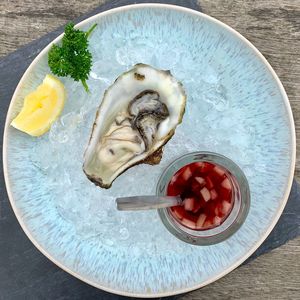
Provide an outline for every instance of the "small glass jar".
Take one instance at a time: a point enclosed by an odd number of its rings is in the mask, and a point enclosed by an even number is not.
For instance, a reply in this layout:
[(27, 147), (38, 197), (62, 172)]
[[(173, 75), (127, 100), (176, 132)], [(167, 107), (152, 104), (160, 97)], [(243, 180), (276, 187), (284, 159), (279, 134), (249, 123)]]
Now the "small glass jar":
[(232, 192), (234, 203), (231, 211), (227, 218), (219, 225), (213, 228), (205, 230), (196, 230), (190, 229), (183, 225), (174, 217), (169, 208), (163, 208), (158, 210), (159, 215), (166, 228), (175, 236), (185, 242), (196, 245), (212, 245), (224, 241), (236, 232), (241, 227), (247, 216), (250, 205), (250, 192), (248, 182), (242, 170), (231, 160), (220, 154), (209, 152), (194, 152), (182, 156), (177, 159), (167, 167), (161, 176), (157, 185), (156, 194), (160, 196), (165, 196), (167, 193), (167, 187), (173, 176), (178, 170), (187, 165), (196, 162), (207, 162), (221, 166), (227, 171), (233, 188)]

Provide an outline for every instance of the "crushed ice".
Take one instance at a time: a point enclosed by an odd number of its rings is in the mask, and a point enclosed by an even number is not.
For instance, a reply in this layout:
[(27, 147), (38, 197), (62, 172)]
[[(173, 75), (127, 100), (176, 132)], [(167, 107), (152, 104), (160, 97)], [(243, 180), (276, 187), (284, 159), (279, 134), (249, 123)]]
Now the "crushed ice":
[[(239, 120), (243, 115), (240, 108), (232, 107), (228, 94), (216, 67), (201, 63), (196, 70), (193, 66), (194, 60), (186, 50), (177, 45), (170, 49), (168, 45), (149, 39), (138, 40), (133, 31), (126, 40), (122, 36), (106, 37), (102, 39), (111, 43), (108, 51), (103, 43), (97, 46), (91, 46), (94, 62), (88, 83), (91, 93), (86, 93), (80, 84), (68, 79), (64, 79), (68, 97), (63, 114), (53, 125), (49, 133), (38, 140), (34, 145), (32, 153), (32, 162), (42, 176), (48, 177), (53, 188), (53, 202), (59, 215), (73, 225), (77, 232), (83, 239), (94, 238), (100, 239), (106, 246), (111, 247), (117, 244), (131, 249), (133, 255), (140, 255), (141, 251), (146, 251), (150, 254), (156, 254), (158, 249), (165, 251), (182, 251), (182, 244), (170, 235), (160, 221), (156, 211), (134, 212), (120, 212), (115, 209), (115, 197), (126, 195), (154, 194), (157, 181), (163, 169), (176, 158), (188, 152), (200, 150), (208, 150), (226, 154), (244, 166), (247, 176), (254, 176), (247, 164), (251, 162), (255, 153), (255, 129), (245, 125), (241, 128), (234, 127), (237, 123), (233, 119)], [(138, 165), (122, 174), (113, 184), (112, 188), (108, 190), (97, 188), (85, 176), (82, 170), (83, 154), (88, 141), (97, 108), (104, 91), (118, 75), (137, 63), (147, 63), (163, 69), (170, 69), (174, 76), (181, 80), (188, 96), (186, 111), (182, 124), (177, 128), (175, 136), (165, 145), (163, 159), (158, 166)], [(239, 141), (239, 147), (236, 146), (237, 136)], [(253, 149), (245, 154), (246, 148)]]

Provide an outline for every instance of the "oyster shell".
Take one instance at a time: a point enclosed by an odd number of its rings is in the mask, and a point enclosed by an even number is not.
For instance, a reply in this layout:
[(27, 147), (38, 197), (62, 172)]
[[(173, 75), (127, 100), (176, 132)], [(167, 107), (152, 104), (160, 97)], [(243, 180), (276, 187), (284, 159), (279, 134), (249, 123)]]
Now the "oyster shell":
[(169, 71), (158, 70), (148, 65), (138, 64), (129, 71), (119, 76), (113, 84), (106, 90), (101, 104), (97, 112), (89, 143), (84, 155), (83, 169), (88, 178), (97, 185), (104, 188), (109, 188), (114, 180), (127, 169), (139, 163), (157, 164), (161, 161), (162, 148), (174, 134), (176, 126), (181, 123), (185, 108), (186, 96), (181, 83), (174, 78)]

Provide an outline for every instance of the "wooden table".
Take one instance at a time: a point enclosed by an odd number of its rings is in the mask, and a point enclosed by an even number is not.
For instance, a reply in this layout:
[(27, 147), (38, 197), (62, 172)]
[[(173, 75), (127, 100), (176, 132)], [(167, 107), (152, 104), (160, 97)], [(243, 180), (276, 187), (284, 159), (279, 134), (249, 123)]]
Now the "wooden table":
[[(266, 0), (262, 1), (244, 0), (201, 0), (200, 5), (204, 12), (226, 23), (238, 31), (253, 43), (265, 56), (278, 74), (288, 94), (294, 115), (298, 140), (300, 141), (300, 0)], [(300, 299), (300, 237), (285, 245), (259, 258), (247, 265), (239, 268), (220, 280), (202, 289), (180, 297), (180, 299), (294, 299)], [(103, 3), (103, 0), (87, 0), (83, 1), (77, 0), (60, 1), (52, 0), (0, 0), (0, 57), (6, 55), (21, 46), (53, 30), (71, 20)], [(300, 155), (298, 152), (295, 177), (300, 180)]]

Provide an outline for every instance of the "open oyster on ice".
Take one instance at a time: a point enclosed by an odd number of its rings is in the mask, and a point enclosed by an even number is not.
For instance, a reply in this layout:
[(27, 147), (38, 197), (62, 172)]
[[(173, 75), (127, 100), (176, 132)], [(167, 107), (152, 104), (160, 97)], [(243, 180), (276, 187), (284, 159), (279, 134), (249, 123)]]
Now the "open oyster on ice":
[(168, 71), (159, 70), (144, 64), (137, 64), (130, 70), (119, 76), (116, 80), (105, 92), (100, 106), (97, 112), (89, 143), (84, 155), (83, 169), (88, 178), (97, 185), (104, 188), (109, 188), (114, 180), (127, 169), (137, 164), (143, 163), (156, 164), (160, 162), (162, 154), (162, 148), (174, 134), (176, 126), (181, 123), (185, 108), (186, 96), (182, 86)]

